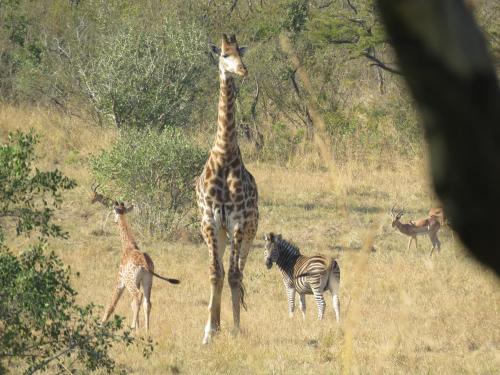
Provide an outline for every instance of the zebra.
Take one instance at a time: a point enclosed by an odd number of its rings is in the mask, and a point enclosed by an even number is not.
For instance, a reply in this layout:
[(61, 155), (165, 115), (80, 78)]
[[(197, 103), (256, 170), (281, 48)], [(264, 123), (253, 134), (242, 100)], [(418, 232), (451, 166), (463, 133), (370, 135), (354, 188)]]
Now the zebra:
[(332, 294), (333, 309), (335, 313), (336, 321), (340, 322), (340, 303), (338, 293), (340, 281), (340, 268), (336, 260), (332, 258), (329, 261), (327, 257), (321, 255), (307, 256), (301, 255), (298, 247), (283, 239), (280, 234), (271, 233), (265, 235), (265, 264), (269, 270), (275, 262), (282, 273), (283, 280), (288, 298), (289, 316), (293, 317), (295, 302), (295, 292), (299, 293), (300, 297), (300, 307), (304, 320), (306, 311), (305, 298), (305, 294), (313, 294), (318, 308), (318, 320), (322, 320), (325, 308), (325, 301), (323, 297), (323, 292), (328, 289)]

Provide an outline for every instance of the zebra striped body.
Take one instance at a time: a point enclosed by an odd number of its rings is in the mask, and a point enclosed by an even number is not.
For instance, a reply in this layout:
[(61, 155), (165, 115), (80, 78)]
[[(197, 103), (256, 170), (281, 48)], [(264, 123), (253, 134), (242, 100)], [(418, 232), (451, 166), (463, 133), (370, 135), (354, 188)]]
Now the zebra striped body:
[(338, 264), (333, 258), (329, 259), (321, 255), (307, 256), (301, 255), (299, 249), (292, 244), (282, 239), (280, 235), (276, 235), (269, 233), (266, 237), (266, 266), (271, 269), (273, 263), (276, 263), (282, 274), (283, 280), (288, 297), (289, 315), (293, 316), (295, 304), (295, 293), (300, 294), (300, 308), (305, 319), (305, 294), (313, 294), (318, 308), (318, 319), (322, 320), (325, 307), (325, 301), (323, 297), (324, 291), (329, 290), (332, 294), (333, 307), (337, 322), (340, 320), (340, 305), (338, 296), (338, 292), (340, 280), (340, 269)]

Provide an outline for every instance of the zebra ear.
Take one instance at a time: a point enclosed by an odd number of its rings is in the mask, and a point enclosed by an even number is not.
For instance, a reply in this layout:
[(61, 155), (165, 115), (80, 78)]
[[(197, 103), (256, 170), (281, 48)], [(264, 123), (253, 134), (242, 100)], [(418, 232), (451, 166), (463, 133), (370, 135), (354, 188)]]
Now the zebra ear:
[(282, 236), (283, 235), (279, 234), (276, 236), (276, 240), (278, 241), (282, 240)]

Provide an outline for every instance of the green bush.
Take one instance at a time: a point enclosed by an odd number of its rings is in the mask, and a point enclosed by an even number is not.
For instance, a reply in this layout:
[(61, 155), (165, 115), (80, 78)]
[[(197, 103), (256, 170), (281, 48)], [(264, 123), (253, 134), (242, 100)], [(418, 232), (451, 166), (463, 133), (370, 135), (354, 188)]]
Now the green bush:
[(112, 146), (110, 150), (105, 151), (91, 159), (91, 169), (97, 181), (103, 185), (103, 192), (114, 199), (123, 199), (133, 203), (140, 214), (136, 215), (139, 225), (153, 233), (168, 235), (173, 233), (182, 225), (188, 225), (194, 211), (194, 178), (201, 173), (207, 153), (189, 143), (180, 131), (168, 128), (160, 132), (150, 129), (145, 131), (129, 130), (122, 132), (120, 137)]

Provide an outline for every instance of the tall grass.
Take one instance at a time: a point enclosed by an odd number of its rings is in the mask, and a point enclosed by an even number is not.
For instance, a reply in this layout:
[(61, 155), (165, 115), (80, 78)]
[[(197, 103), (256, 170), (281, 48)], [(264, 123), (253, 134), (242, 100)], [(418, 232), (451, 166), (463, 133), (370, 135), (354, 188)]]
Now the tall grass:
[[(473, 260), (445, 227), (439, 233), (442, 244), (442, 253), (429, 259), (430, 240), (419, 241), (420, 249), (406, 250), (406, 239), (392, 230), (388, 213), (394, 203), (406, 205), (408, 219), (423, 216), (434, 201), (427, 176), (426, 162), (419, 157), (381, 160), (374, 157), (367, 165), (354, 161), (346, 162), (329, 172), (307, 167), (318, 155), (305, 155), (302, 163), (285, 167), (259, 162), (247, 163), (259, 186), (261, 219), (257, 236), (245, 270), (248, 311), (242, 313), (242, 334), (236, 337), (230, 334), (232, 323), (229, 287), (223, 286), (222, 331), (210, 347), (201, 346), (209, 294), (207, 249), (203, 243), (184, 240), (167, 242), (158, 238), (152, 238), (136, 229), (134, 212), (128, 216), (141, 248), (150, 254), (159, 273), (181, 279), (182, 283), (176, 287), (155, 279), (152, 293), (151, 336), (158, 344), (152, 357), (146, 361), (137, 349), (112, 348), (121, 369), (130, 373), (165, 374), (217, 374), (221, 373), (270, 374), (298, 373), (311, 374), (349, 373), (356, 374), (406, 374), (410, 373), (445, 374), (469, 373), (492, 374), (500, 372), (500, 297), (499, 280)], [(81, 301), (105, 305), (109, 302), (116, 277), (120, 254), (118, 230), (110, 219), (103, 234), (100, 230), (105, 213), (101, 207), (89, 205), (90, 175), (87, 167), (88, 155), (108, 146), (115, 135), (114, 130), (95, 128), (76, 118), (69, 118), (43, 110), (3, 107), (0, 111), (0, 138), (9, 130), (33, 127), (43, 135), (39, 150), (43, 156), (41, 166), (56, 166), (78, 181), (79, 186), (64, 197), (64, 205), (57, 219), (70, 233), (69, 241), (52, 240), (51, 246), (80, 276), (73, 279)], [(273, 230), (296, 243), (304, 254), (320, 253), (338, 258), (341, 269), (341, 325), (336, 325), (329, 298), (325, 320), (318, 323), (313, 298), (307, 298), (307, 319), (303, 322), (299, 312), (293, 319), (288, 319), (286, 297), (279, 273), (264, 266), (262, 235)], [(117, 307), (117, 313), (131, 319), (130, 297), (125, 293)], [(26, 238), (8, 239), (16, 250)], [(374, 246), (363, 246), (370, 235)]]

